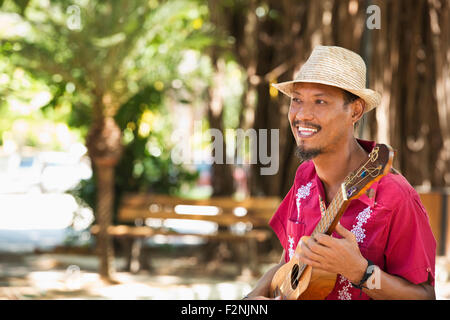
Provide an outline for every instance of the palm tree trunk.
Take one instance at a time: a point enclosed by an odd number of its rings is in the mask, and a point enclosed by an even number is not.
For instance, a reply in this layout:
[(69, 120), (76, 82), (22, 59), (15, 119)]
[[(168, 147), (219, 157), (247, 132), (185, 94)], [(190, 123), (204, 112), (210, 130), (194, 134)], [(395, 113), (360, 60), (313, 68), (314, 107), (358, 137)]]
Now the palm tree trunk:
[(97, 179), (97, 209), (96, 211), (98, 223), (100, 227), (98, 238), (98, 248), (97, 246), (100, 262), (99, 274), (103, 277), (109, 280), (114, 272), (114, 251), (111, 237), (108, 232), (108, 227), (111, 225), (114, 199), (114, 166), (101, 164), (97, 161), (95, 164)]
[(111, 281), (114, 270), (113, 262), (114, 260), (114, 253), (112, 240), (108, 232), (109, 226), (111, 225), (114, 206), (114, 169), (120, 158), (122, 153), (121, 132), (119, 128), (112, 117), (104, 115), (102, 111), (103, 104), (97, 103), (96, 116), (95, 120), (89, 132), (86, 143), (90, 157), (95, 168), (96, 172), (97, 199), (96, 206), (96, 216), (99, 227), (98, 244), (97, 251), (100, 261), (99, 273), (104, 280)]

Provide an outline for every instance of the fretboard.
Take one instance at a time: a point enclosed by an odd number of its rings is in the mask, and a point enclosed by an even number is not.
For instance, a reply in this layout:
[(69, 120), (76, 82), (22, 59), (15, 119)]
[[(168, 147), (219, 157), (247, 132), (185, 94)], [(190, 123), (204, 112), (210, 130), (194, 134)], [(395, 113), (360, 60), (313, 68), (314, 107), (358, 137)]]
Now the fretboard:
[[(345, 190), (342, 185), (339, 191), (332, 200), (328, 208), (324, 208), (325, 204), (323, 203), (320, 204), (322, 217), (312, 233), (311, 237), (317, 234), (322, 233), (330, 234), (334, 231), (330, 229), (330, 228), (336, 220), (340, 219), (340, 217), (345, 209), (348, 202), (345, 192)], [(306, 265), (302, 263), (299, 263), (298, 279), (300, 277), (306, 267)], [(297, 245), (300, 246), (300, 240)], [(285, 281), (289, 281), (287, 277)]]
[(342, 215), (341, 209), (344, 205), (347, 199), (344, 189), (341, 187), (340, 189), (332, 200), (329, 206), (325, 210), (325, 208), (321, 209), (322, 216), (320, 221), (315, 228), (311, 235), (312, 236), (321, 233), (331, 234), (334, 230), (329, 230), (340, 212)]

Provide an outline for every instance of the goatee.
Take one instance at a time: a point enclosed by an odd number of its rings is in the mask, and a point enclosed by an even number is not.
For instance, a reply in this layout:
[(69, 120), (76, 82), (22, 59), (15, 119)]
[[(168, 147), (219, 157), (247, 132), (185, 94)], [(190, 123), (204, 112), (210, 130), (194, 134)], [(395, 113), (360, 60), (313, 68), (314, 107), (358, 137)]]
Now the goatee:
[(320, 154), (321, 154), (321, 150), (319, 149), (311, 149), (307, 150), (302, 146), (297, 146), (295, 150), (295, 154), (302, 162), (305, 161), (311, 160)]

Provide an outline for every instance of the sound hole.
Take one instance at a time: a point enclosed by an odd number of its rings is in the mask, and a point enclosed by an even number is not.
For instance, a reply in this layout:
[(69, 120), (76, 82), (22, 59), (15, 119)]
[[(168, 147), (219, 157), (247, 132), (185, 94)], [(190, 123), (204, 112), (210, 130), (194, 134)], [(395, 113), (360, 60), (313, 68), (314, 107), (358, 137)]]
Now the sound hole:
[(291, 274), (291, 288), (295, 290), (297, 288), (299, 280), (298, 279), (299, 266), (300, 265), (296, 264), (292, 267)]

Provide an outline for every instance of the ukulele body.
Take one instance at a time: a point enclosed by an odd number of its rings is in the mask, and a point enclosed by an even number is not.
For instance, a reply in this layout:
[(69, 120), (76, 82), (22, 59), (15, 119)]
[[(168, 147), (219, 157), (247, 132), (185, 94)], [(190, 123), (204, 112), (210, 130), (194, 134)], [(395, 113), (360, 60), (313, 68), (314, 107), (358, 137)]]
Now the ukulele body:
[(324, 300), (332, 291), (334, 289), (337, 278), (337, 274), (328, 272), (314, 268), (310, 267), (312, 270), (311, 278), (308, 286), (304, 292), (298, 297), (298, 300)]
[[(297, 285), (292, 285), (292, 274), (296, 269), (295, 265), (301, 265), (298, 258), (301, 251), (300, 245), (298, 246), (291, 260), (279, 268), (275, 274), (272, 280), (270, 294), (271, 292), (271, 297), (281, 296), (282, 299), (295, 300), (324, 300), (331, 292), (334, 289), (337, 277), (337, 274), (317, 269), (307, 265), (300, 277)], [(306, 242), (310, 237), (307, 236), (303, 236), (300, 241)]]

